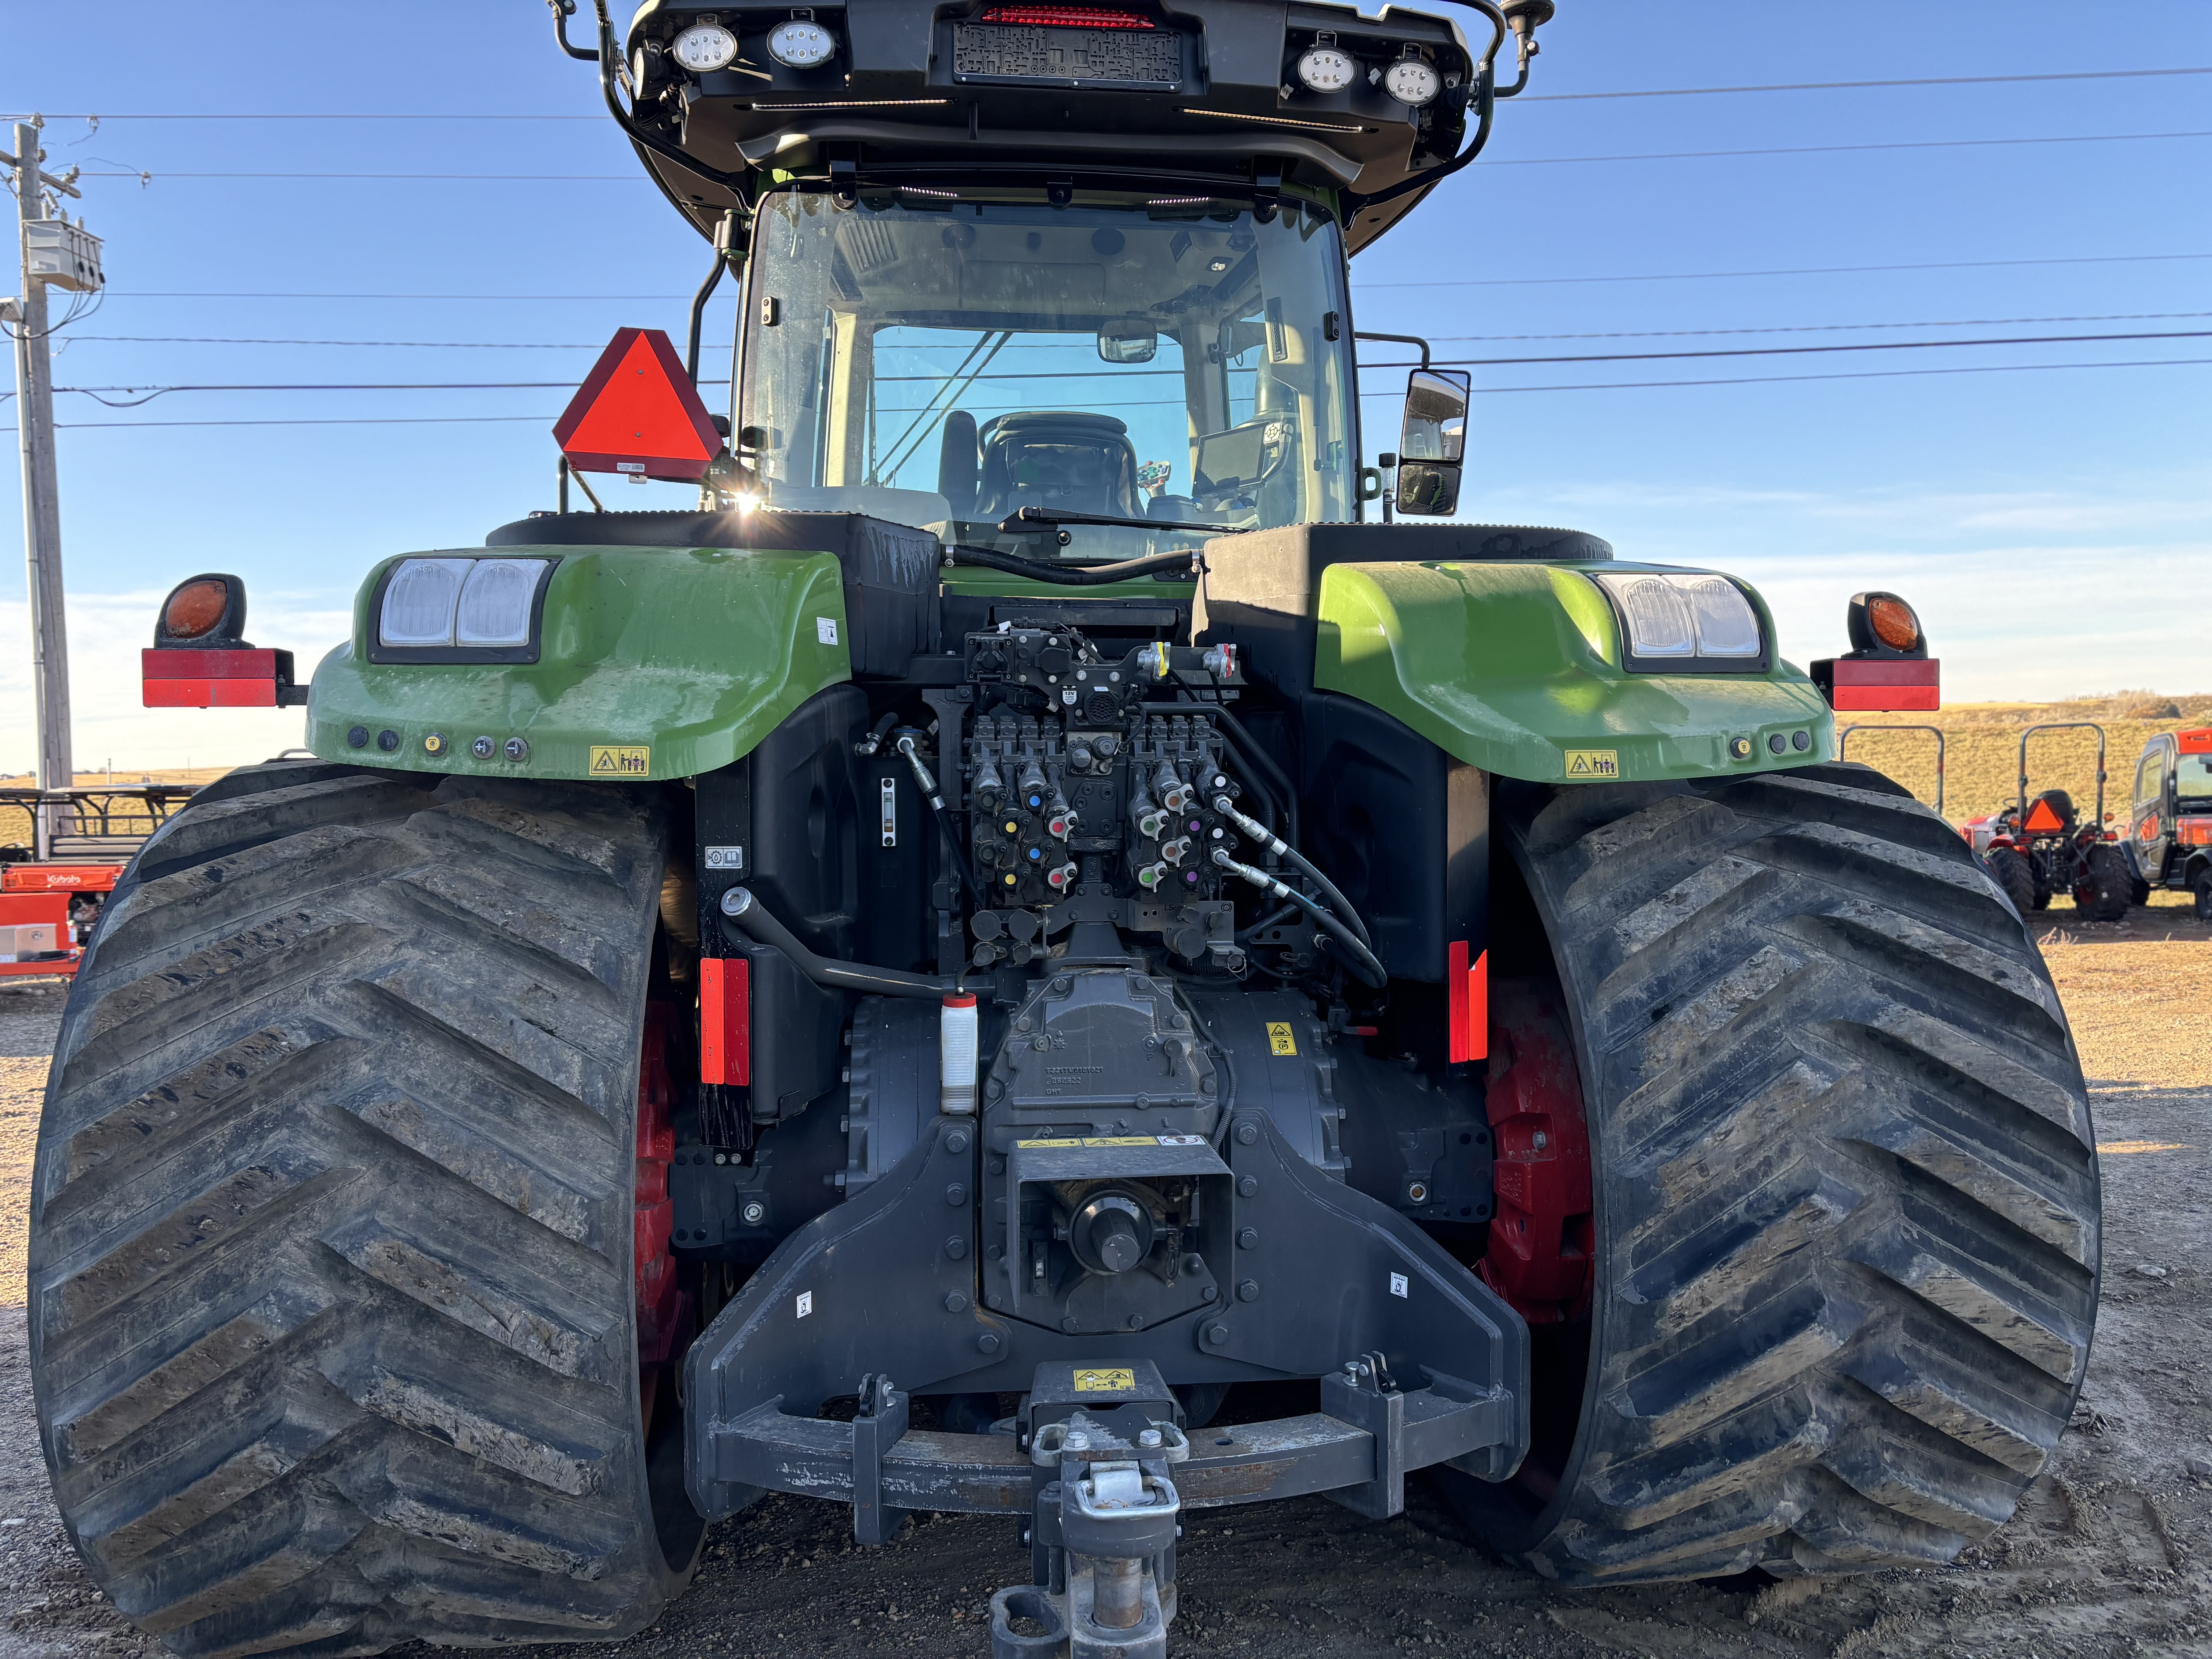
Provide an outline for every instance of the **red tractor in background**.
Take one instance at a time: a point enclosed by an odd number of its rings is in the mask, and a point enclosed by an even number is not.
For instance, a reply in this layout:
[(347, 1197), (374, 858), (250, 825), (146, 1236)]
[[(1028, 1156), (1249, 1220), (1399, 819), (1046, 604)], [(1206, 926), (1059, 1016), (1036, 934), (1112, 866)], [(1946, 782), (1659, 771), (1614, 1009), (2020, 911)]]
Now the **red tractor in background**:
[(196, 790), (179, 785), (110, 786), (44, 792), (33, 788), (0, 788), (0, 811), (20, 811), (31, 826), (31, 842), (0, 844), (0, 980), (74, 975), (105, 902), (137, 848)]
[(2212, 922), (2212, 726), (2156, 734), (2145, 744), (2136, 770), (2128, 850), (2136, 867), (2137, 902), (2146, 902), (2152, 886), (2191, 892), (2197, 919)]
[[(1996, 814), (1967, 821), (1960, 831), (2021, 914), (2047, 908), (2054, 892), (2068, 890), (2084, 921), (2112, 921), (2122, 920), (2131, 902), (2140, 902), (2137, 878), (2114, 834), (2105, 827), (2106, 738), (2102, 727), (2088, 721), (2033, 725), (2021, 736), (2017, 802)], [(2083, 728), (2097, 733), (2096, 810), (2087, 822), (2080, 820), (2069, 792), (2052, 788), (2028, 797), (2027, 741), (2039, 732)]]

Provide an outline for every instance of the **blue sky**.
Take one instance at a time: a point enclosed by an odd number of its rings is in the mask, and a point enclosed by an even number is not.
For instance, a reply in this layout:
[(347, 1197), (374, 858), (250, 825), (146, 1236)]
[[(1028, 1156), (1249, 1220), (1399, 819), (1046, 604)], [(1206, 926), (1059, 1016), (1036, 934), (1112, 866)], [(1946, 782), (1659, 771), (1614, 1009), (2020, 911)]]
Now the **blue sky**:
[[(538, 0), (175, 6), (112, 0), (94, 46), (74, 9), (4, 0), (0, 111), (46, 111), (49, 167), (155, 175), (87, 178), (80, 210), (104, 239), (111, 292), (56, 361), (59, 386), (531, 380), (545, 391), (170, 393), (129, 411), (72, 392), (59, 399), (64, 526), (80, 766), (234, 763), (297, 740), (296, 714), (139, 710), (136, 657), (160, 592), (185, 574), (229, 568), (249, 581), (257, 640), (315, 657), (338, 636), (359, 575), (387, 551), (464, 544), (552, 497), (550, 419), (616, 325), (681, 327), (705, 250), (653, 191), (597, 104), (591, 70), (557, 54)], [(1563, 0), (1528, 99), (1503, 106), (1488, 155), (1353, 264), (1360, 326), (1430, 334), (1443, 356), (1490, 358), (2212, 329), (2212, 239), (2211, 137), (2138, 137), (2212, 131), (2212, 75), (1624, 99), (1564, 94), (1801, 82), (2212, 67), (2212, 9), (2199, 0), (2146, 0), (2110, 20), (2042, 1), (1958, 0), (1894, 16), (1784, 0), (1662, 7), (1648, 0)], [(2209, 338), (1481, 368), (1465, 518), (1575, 525), (1632, 554), (1733, 569), (1769, 594), (1794, 661), (1839, 649), (1843, 600), (1855, 587), (1892, 586), (1919, 603), (1955, 699), (2212, 689), (2203, 574), (2212, 546), (2212, 363)], [(33, 751), (21, 562), (0, 561), (0, 770), (22, 769)], [(313, 112), (586, 118), (155, 121), (129, 116)], [(1390, 446), (1395, 375), (1370, 373), (1368, 450)], [(707, 373), (726, 373), (732, 293), (711, 314)], [(601, 175), (566, 180), (334, 178), (338, 173)], [(0, 468), (0, 523), (20, 546), (17, 471)], [(275, 420), (283, 426), (97, 426), (97, 422)], [(673, 488), (623, 489), (624, 504), (679, 505)], [(442, 343), (367, 345), (210, 343), (266, 340)], [(2160, 368), (2050, 368), (2149, 359)]]

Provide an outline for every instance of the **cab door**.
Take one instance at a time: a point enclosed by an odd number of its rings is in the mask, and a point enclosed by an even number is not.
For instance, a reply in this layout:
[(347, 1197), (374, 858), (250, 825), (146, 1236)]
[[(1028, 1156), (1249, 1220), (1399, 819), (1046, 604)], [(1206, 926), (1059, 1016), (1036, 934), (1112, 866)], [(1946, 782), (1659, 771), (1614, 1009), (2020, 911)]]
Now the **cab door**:
[(2164, 734), (2152, 738), (2142, 750), (2135, 777), (2130, 821), (2130, 841), (2142, 878), (2154, 885), (2163, 882), (2167, 855), (2173, 836), (2173, 810), (2170, 786), (2175, 754), (2174, 738)]

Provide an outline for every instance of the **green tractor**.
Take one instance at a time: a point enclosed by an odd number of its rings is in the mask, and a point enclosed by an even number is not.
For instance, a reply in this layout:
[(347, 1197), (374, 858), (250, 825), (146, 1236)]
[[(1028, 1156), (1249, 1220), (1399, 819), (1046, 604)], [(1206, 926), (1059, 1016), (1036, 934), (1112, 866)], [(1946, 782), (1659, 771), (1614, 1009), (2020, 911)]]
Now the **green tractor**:
[[(1935, 679), (1909, 605), (1808, 678), (1755, 591), (1725, 574), (1632, 562), (1588, 533), (1455, 522), (1470, 400), (1465, 375), (1415, 368), (1395, 453), (1366, 460), (1346, 263), (1471, 159), (1527, 71), (1548, 0), (1471, 1), (1474, 21), (1288, 0), (759, 6), (651, 3), (582, 46), (649, 175), (715, 250), (684, 362), (662, 336), (621, 336), (562, 427), (562, 486), (592, 471), (696, 482), (696, 511), (550, 511), (370, 572), (344, 643), (295, 689), (283, 653), (249, 647), (238, 582), (196, 577), (164, 609), (146, 675), (169, 702), (305, 703), (312, 754), (231, 773), (150, 839), (106, 907), (64, 1018), (35, 1170), (29, 1307), (39, 1421), (62, 1516), (101, 1591), (179, 1654), (368, 1653), (412, 1638), (464, 1644), (620, 1638), (652, 1624), (694, 1571), (708, 1526), (778, 1491), (843, 1503), (871, 1544), (921, 1510), (1000, 1514), (1020, 1529), (1033, 1571), (994, 1601), (994, 1654), (1163, 1655), (1182, 1512), (1316, 1493), (1381, 1519), (1425, 1471), (1493, 1551), (1567, 1585), (1941, 1564), (2004, 1522), (2057, 1445), (2090, 1352), (2100, 1225), (2089, 1107), (2063, 1011), (2021, 920), (1950, 828), (1874, 770), (1832, 762), (1832, 714)], [(697, 318), (726, 270), (744, 284), (727, 426), (696, 401)]]

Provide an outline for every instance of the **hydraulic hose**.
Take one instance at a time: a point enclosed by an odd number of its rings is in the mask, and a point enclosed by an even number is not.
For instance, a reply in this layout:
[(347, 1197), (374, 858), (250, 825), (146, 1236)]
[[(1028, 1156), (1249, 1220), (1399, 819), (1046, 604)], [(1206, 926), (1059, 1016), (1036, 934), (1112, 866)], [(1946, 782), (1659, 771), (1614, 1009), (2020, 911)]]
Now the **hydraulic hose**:
[(720, 912), (760, 944), (772, 946), (787, 955), (808, 979), (828, 988), (872, 994), (907, 997), (936, 1001), (960, 988), (954, 980), (825, 958), (807, 948), (746, 887), (727, 889), (720, 901)]
[(976, 566), (1062, 586), (1098, 586), (1172, 570), (1189, 572), (1197, 556), (1190, 551), (1152, 555), (1109, 564), (1084, 566), (1033, 559), (990, 550), (957, 544), (947, 550), (946, 558), (951, 564)]
[(1324, 933), (1352, 957), (1347, 965), (1362, 981), (1378, 990), (1388, 987), (1388, 973), (1369, 947), (1326, 908), (1267, 872), (1234, 860), (1226, 852), (1216, 849), (1211, 860), (1218, 866), (1280, 899), (1293, 902), (1306, 910)]
[(1214, 798), (1212, 805), (1248, 836), (1282, 858), (1287, 860), (1312, 881), (1345, 922), (1356, 933), (1362, 943), (1372, 948), (1371, 934), (1351, 902), (1306, 857), (1263, 825), (1238, 811), (1225, 793)]
[(989, 908), (952, 827), (941, 792), (933, 774), (921, 757), (912, 734), (902, 734), (896, 739), (896, 749), (907, 761), (921, 792), (933, 813), (943, 843), (969, 897), (980, 908)]
[(1214, 719), (1249, 775), (1261, 772), (1279, 793), (1286, 837), (1293, 843), (1300, 840), (1297, 797), (1286, 775), (1257, 743), (1238, 717), (1223, 703), (1146, 703), (1139, 709), (1146, 714), (1173, 716), (1201, 714)]

